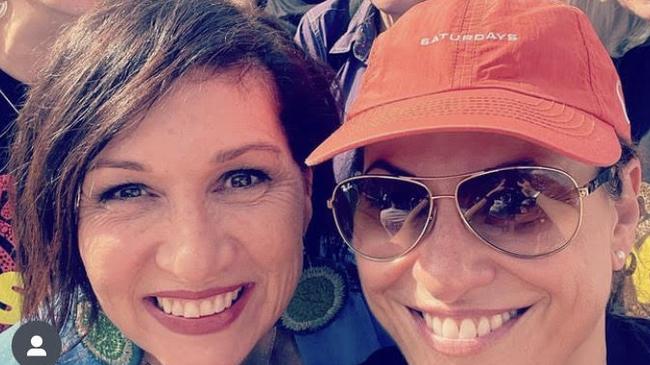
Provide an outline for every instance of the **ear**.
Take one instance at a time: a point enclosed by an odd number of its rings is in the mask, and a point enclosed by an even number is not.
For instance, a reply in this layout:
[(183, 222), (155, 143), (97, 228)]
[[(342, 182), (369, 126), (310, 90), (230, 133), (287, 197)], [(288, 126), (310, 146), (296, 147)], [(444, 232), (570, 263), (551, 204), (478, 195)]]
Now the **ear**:
[(640, 189), (641, 181), (641, 167), (638, 159), (631, 159), (619, 172), (622, 186), (622, 190), (620, 198), (614, 201), (614, 206), (617, 216), (613, 233), (613, 238), (611, 252), (613, 270), (620, 270), (625, 266), (625, 261), (618, 257), (614, 252), (621, 251), (627, 255), (631, 252), (635, 237), (636, 228), (639, 218), (640, 210), (639, 203), (637, 199)]
[(305, 199), (304, 215), (304, 219), (303, 236), (305, 235), (310, 222), (312, 217), (313, 208), (312, 207), (312, 201), (311, 199), (313, 191), (313, 171), (310, 167), (303, 170), (303, 175)]

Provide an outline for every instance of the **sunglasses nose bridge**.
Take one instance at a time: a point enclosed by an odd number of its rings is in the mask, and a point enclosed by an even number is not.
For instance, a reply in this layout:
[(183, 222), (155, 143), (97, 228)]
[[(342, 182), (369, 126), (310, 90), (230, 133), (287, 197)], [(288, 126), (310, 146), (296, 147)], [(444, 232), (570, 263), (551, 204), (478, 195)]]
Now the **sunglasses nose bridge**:
[(441, 199), (447, 198), (451, 199), (455, 199), (455, 195), (437, 195), (433, 196), (430, 196), (430, 199), (432, 203), (436, 200)]
[(430, 213), (428, 218), (426, 226), (423, 232), (422, 236), (425, 236), (431, 229), (434, 223), (436, 216), (438, 210), (435, 204), (435, 200), (448, 199), (456, 200), (455, 195), (429, 195), (429, 199), (431, 207)]
[(450, 195), (446, 194), (444, 195), (430, 195), (429, 200), (430, 198), (430, 204), (432, 207), (432, 211), (429, 218), (430, 221), (433, 220), (434, 216), (437, 211), (436, 203), (435, 205), (436, 200), (449, 199), (456, 201), (456, 199), (455, 195)]

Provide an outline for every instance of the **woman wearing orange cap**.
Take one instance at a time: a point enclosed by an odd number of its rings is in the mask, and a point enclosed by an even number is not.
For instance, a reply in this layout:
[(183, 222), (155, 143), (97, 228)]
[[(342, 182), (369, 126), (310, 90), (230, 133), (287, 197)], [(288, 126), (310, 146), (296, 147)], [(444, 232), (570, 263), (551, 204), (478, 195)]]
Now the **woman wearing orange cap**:
[[(340, 234), (356, 254), (362, 286), (370, 308), (392, 336), (409, 364), (552, 364), (591, 365), (646, 364), (650, 362), (650, 322), (612, 314), (609, 305), (613, 277), (626, 266), (639, 214), (637, 195), (641, 178), (640, 165), (631, 146), (630, 132), (616, 71), (587, 18), (576, 9), (553, 1), (453, 1), (432, 0), (417, 5), (376, 41), (363, 84), (343, 126), (309, 156), (308, 164), (320, 163), (345, 150), (363, 148), (363, 171), (336, 186), (329, 203)], [(367, 362), (378, 363), (398, 350), (388, 350)]]

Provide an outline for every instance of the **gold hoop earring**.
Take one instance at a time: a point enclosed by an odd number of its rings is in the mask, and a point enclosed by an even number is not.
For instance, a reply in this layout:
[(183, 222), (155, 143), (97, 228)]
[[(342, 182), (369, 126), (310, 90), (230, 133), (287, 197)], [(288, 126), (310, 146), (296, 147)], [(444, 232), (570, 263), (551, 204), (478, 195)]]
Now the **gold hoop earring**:
[(637, 265), (637, 259), (636, 255), (632, 252), (630, 252), (626, 260), (625, 265), (623, 269), (623, 274), (626, 276), (630, 276), (636, 271)]

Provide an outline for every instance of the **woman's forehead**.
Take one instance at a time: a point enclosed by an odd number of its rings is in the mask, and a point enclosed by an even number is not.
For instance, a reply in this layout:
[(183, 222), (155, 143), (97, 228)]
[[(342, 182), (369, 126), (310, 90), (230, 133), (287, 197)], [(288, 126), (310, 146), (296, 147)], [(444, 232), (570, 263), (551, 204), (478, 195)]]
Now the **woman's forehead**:
[(467, 133), (437, 133), (409, 136), (370, 145), (364, 148), (364, 168), (366, 169), (377, 161), (385, 161), (391, 164), (408, 170), (417, 176), (427, 176), (450, 175), (518, 164), (547, 166), (560, 168), (567, 171), (575, 172), (579, 175), (581, 171), (592, 171), (593, 168), (538, 145), (519, 138), (491, 133), (465, 132)]

